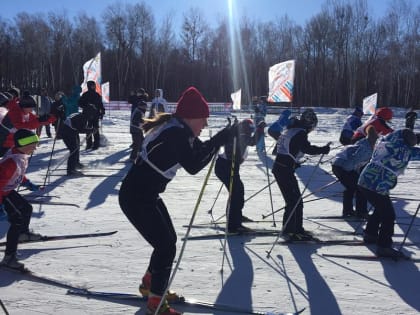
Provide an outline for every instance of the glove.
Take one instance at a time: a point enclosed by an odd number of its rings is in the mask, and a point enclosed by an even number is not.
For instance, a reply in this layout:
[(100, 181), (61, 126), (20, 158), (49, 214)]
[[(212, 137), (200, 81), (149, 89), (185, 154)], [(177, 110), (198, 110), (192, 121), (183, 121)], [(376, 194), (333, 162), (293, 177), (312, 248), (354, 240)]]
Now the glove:
[(221, 130), (215, 135), (210, 139), (211, 143), (216, 147), (220, 147), (228, 143), (232, 136), (235, 130), (232, 126), (227, 126)]
[(322, 151), (321, 154), (328, 154), (330, 151), (330, 144), (328, 144), (326, 145), (322, 147), (321, 146)]
[(22, 186), (27, 188), (31, 191), (37, 191), (41, 189), (40, 186), (33, 183), (29, 180), (25, 181), (27, 182), (22, 183)]

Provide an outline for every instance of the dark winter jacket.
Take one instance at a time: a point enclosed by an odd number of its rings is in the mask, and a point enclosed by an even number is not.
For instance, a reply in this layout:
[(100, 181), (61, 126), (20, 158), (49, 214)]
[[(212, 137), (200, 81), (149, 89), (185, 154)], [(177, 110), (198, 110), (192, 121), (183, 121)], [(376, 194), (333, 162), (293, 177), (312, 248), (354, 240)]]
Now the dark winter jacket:
[(321, 147), (313, 145), (308, 141), (308, 131), (304, 127), (302, 123), (297, 119), (295, 119), (292, 126), (283, 133), (280, 136), (277, 143), (277, 155), (274, 163), (284, 167), (288, 167), (294, 169), (299, 166), (299, 159), (305, 154), (315, 155), (322, 154), (327, 154), (329, 151), (329, 147), (328, 145)]
[(217, 135), (207, 141), (203, 142), (198, 138), (194, 136), (191, 129), (183, 121), (173, 117), (167, 122), (148, 131), (145, 137), (138, 159), (128, 173), (124, 181), (129, 183), (130, 187), (135, 187), (136, 192), (142, 194), (145, 199), (155, 199), (157, 195), (165, 190), (166, 186), (176, 174), (177, 170), (182, 167), (190, 174), (196, 174), (208, 164), (218, 147), (221, 145)]
[(89, 104), (93, 104), (97, 112), (97, 116), (93, 119), (98, 119), (102, 117), (105, 113), (105, 109), (103, 104), (101, 95), (99, 95), (96, 91), (92, 90), (89, 90), (83, 94), (78, 101), (79, 106), (83, 109), (89, 105)]

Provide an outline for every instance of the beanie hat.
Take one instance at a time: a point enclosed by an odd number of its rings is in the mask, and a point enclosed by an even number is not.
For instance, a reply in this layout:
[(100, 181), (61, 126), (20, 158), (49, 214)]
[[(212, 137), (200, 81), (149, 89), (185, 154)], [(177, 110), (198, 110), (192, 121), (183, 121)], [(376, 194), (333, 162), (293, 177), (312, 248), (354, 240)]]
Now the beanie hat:
[(363, 111), (360, 107), (356, 107), (353, 113), (352, 114), (352, 115), (359, 116), (360, 116), (360, 117), (364, 115)]
[(23, 96), (20, 98), (19, 103), (20, 107), (23, 108), (35, 108), (37, 105), (35, 101), (32, 96), (30, 96), (28, 91), (24, 91)]
[(317, 126), (318, 120), (316, 115), (313, 109), (309, 108), (305, 110), (301, 113), (300, 120), (303, 125), (306, 129), (313, 129)]
[(366, 128), (366, 138), (367, 138), (369, 143), (370, 143), (372, 147), (374, 146), (379, 136), (378, 135), (374, 126), (370, 125)]
[(175, 110), (175, 115), (181, 118), (193, 119), (196, 118), (209, 118), (209, 108), (207, 102), (199, 91), (194, 87), (190, 87), (184, 91), (177, 103), (176, 112)]
[(406, 128), (402, 130), (402, 136), (404, 140), (404, 141), (408, 146), (412, 147), (416, 145), (417, 143), (417, 137), (415, 133), (411, 130), (407, 128)]
[(376, 115), (386, 121), (388, 121), (392, 119), (393, 117), (393, 113), (391, 109), (387, 107), (383, 107), (376, 110)]
[(9, 99), (4, 93), (0, 93), (0, 106), (3, 106), (7, 104), (9, 100)]
[(87, 81), (87, 88), (90, 90), (94, 90), (96, 89), (96, 85), (95, 81)]
[(11, 88), (7, 91), (14, 96), (12, 97), (19, 97), (20, 93), (20, 90), (18, 88), (14, 87)]
[(22, 147), (30, 144), (39, 142), (39, 138), (38, 137), (35, 133), (30, 130), (26, 129), (18, 129), (14, 134), (14, 142), (16, 147)]
[(245, 119), (238, 124), (238, 126), (239, 134), (243, 134), (249, 136), (255, 131), (255, 126), (253, 120), (248, 118), (249, 119)]

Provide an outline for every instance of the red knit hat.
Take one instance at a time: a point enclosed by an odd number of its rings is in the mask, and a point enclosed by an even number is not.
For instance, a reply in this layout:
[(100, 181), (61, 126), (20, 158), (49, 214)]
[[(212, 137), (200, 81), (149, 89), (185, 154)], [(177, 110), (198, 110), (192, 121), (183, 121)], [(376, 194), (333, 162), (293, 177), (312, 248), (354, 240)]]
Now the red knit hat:
[(197, 118), (205, 118), (209, 117), (209, 108), (207, 102), (199, 91), (194, 87), (190, 87), (184, 91), (177, 103), (176, 112), (175, 110), (175, 115), (182, 118), (192, 119)]

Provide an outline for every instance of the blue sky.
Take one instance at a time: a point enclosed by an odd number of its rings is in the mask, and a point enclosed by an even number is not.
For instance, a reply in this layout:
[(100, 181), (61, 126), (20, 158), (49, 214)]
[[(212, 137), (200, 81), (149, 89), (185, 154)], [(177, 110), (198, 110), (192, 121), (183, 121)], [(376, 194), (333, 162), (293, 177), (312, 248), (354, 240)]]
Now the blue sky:
[[(233, 0), (240, 16), (245, 15), (258, 21), (273, 20), (286, 14), (294, 21), (302, 25), (321, 10), (322, 6), (327, 0), (239, 0)], [(36, 0), (32, 1), (24, 0), (2, 0), (0, 15), (3, 19), (12, 19), (17, 13), (21, 12), (34, 13), (56, 11), (66, 11), (69, 16), (77, 15), (80, 12), (85, 12), (96, 17), (101, 21), (101, 14), (108, 5), (118, 3), (137, 3), (141, 1), (137, 0), (46, 0)], [(211, 23), (218, 20), (218, 17), (227, 15), (228, 0), (145, 0), (144, 2), (152, 9), (157, 20), (161, 16), (165, 16), (169, 14), (174, 15), (174, 21), (179, 24), (182, 19), (184, 13), (191, 7), (196, 7), (201, 9), (204, 14), (206, 19)], [(368, 5), (372, 12), (375, 18), (384, 16), (389, 0), (368, 0)], [(420, 0), (414, 0), (413, 3), (420, 3)]]

